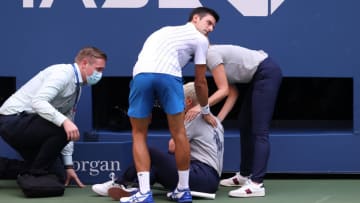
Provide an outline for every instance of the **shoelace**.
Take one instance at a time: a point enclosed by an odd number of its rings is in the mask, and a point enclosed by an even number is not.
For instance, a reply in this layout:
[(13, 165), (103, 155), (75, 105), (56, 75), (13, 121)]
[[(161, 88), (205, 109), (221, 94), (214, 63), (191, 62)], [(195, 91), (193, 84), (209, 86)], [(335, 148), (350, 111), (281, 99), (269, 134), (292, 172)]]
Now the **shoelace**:
[(171, 192), (169, 198), (173, 199), (177, 199), (177, 195), (178, 193), (177, 188), (175, 191)]
[(187, 192), (184, 190), (180, 191), (177, 187), (172, 193), (171, 192), (170, 198), (175, 199), (182, 198), (177, 196), (180, 195), (178, 194), (183, 195), (180, 193)]
[[(146, 194), (142, 194), (139, 192), (135, 194), (131, 196), (130, 196), (128, 201), (130, 202), (134, 202), (135, 203), (140, 201), (144, 201), (140, 198), (144, 198), (144, 195), (146, 200)], [(137, 194), (139, 193), (141, 196), (138, 197)]]

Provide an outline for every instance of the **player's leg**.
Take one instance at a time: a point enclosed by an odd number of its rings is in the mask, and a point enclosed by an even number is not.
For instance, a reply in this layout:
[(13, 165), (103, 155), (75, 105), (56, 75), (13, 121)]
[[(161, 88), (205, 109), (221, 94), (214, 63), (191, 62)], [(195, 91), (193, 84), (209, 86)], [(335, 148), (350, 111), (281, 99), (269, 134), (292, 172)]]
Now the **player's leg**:
[(151, 113), (154, 100), (154, 92), (152, 83), (153, 79), (152, 74), (139, 74), (134, 77), (130, 84), (129, 107), (128, 114), (132, 128), (133, 148), (133, 157), (137, 173), (139, 183), (139, 187), (140, 191), (133, 195), (129, 197), (124, 197), (120, 199), (120, 202), (125, 202), (123, 203), (131, 202), (135, 199), (141, 202), (153, 202), (152, 194), (150, 188), (149, 178), (150, 168), (150, 158), (146, 141), (147, 137), (148, 127), (150, 120)]
[(179, 179), (177, 187), (174, 191), (168, 194), (168, 197), (173, 200), (177, 200), (183, 202), (191, 202), (192, 200), (189, 187), (189, 176), (190, 154), (190, 147), (188, 139), (186, 135), (184, 123), (184, 92), (183, 87), (182, 78), (172, 76), (168, 75), (168, 76), (159, 78), (157, 81), (158, 86), (161, 87), (157, 93), (161, 105), (167, 115), (168, 124), (171, 135), (174, 140), (175, 144), (175, 156)]

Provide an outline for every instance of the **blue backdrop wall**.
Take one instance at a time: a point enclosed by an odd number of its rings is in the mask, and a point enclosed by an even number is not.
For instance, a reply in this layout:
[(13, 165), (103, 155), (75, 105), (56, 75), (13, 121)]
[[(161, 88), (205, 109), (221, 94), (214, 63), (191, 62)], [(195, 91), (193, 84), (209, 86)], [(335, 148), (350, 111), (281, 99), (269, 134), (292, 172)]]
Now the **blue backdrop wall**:
[[(12, 76), (16, 77), (17, 88), (40, 70), (52, 64), (59, 63), (72, 63), (77, 52), (81, 48), (88, 45), (92, 45), (100, 48), (107, 52), (109, 59), (103, 76), (131, 76), (132, 68), (144, 41), (149, 34), (162, 26), (185, 24), (192, 6), (205, 6), (213, 8), (220, 14), (221, 18), (214, 32), (210, 34), (210, 42), (215, 43), (225, 43), (236, 44), (255, 49), (263, 49), (272, 55), (279, 63), (283, 70), (284, 76), (325, 77), (349, 77), (354, 79), (354, 90), (353, 136), (358, 136), (360, 128), (360, 100), (360, 60), (357, 60), (360, 43), (360, 28), (356, 23), (360, 16), (359, 10), (360, 2), (355, 0), (342, 1), (332, 0), (304, 0), (300, 1), (290, 0), (201, 0), (50, 0), (1, 0), (0, 5), (0, 46), (0, 76)], [(84, 88), (78, 110), (77, 121), (82, 132), (92, 130), (91, 88)], [(192, 67), (185, 67), (184, 75), (192, 75), (193, 71)], [(115, 87), (110, 91), (121, 91), (121, 87)]]

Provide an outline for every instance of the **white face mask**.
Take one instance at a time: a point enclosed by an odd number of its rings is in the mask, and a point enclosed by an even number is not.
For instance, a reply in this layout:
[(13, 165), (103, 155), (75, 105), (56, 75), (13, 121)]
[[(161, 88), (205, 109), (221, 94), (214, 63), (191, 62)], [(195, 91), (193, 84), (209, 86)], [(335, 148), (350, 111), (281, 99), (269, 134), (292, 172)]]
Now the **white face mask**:
[(94, 70), (93, 74), (89, 76), (86, 77), (87, 83), (89, 85), (93, 85), (100, 81), (100, 80), (102, 77), (102, 72), (97, 72), (99, 71)]

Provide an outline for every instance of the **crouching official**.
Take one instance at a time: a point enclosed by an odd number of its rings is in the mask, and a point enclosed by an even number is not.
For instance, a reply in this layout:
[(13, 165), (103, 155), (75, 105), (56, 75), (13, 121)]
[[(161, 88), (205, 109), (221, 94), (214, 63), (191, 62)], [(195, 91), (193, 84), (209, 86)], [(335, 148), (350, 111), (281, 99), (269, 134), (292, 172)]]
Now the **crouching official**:
[[(39, 72), (11, 96), (5, 102), (0, 108), (0, 134), (5, 141), (21, 155), (25, 163), (22, 173), (38, 176), (45, 174), (55, 174), (62, 179), (66, 186), (72, 178), (80, 187), (84, 187), (75, 172), (72, 166), (73, 141), (79, 140), (80, 136), (79, 130), (74, 122), (75, 110), (81, 94), (81, 89), (85, 84), (92, 85), (97, 83), (101, 78), (107, 59), (106, 54), (97, 48), (93, 47), (85, 47), (79, 51), (73, 64), (58, 64), (52, 65)], [(59, 171), (57, 166), (62, 166), (62, 161), (65, 166), (66, 172), (66, 179), (64, 176), (64, 170)], [(58, 158), (63, 154), (63, 160)]]

